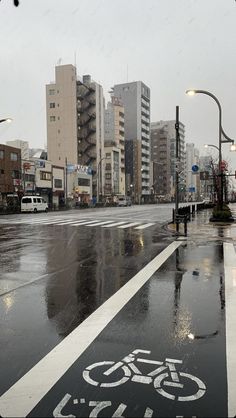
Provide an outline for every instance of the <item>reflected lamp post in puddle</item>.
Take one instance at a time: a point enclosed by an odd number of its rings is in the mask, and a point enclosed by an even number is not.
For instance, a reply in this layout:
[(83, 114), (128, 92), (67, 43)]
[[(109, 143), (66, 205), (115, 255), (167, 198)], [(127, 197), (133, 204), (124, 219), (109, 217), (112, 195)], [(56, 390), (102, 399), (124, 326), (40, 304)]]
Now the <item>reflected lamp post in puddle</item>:
[[(214, 146), (219, 149), (218, 150), (219, 156), (219, 164), (218, 162), (219, 169), (219, 173), (221, 181), (220, 182), (219, 203), (220, 209), (222, 209), (223, 205), (223, 179), (222, 158), (222, 143), (231, 143), (231, 149), (232, 151), (236, 151), (236, 147), (234, 144), (234, 140), (227, 136), (223, 129), (222, 124), (222, 110), (221, 105), (217, 97), (209, 91), (196, 89), (188, 89), (190, 90), (186, 90), (186, 94), (190, 96), (193, 96), (197, 94), (203, 94), (208, 96), (212, 98), (217, 104), (219, 112), (218, 131), (218, 137), (219, 143), (218, 147)], [(224, 138), (226, 139), (222, 139), (222, 135)]]

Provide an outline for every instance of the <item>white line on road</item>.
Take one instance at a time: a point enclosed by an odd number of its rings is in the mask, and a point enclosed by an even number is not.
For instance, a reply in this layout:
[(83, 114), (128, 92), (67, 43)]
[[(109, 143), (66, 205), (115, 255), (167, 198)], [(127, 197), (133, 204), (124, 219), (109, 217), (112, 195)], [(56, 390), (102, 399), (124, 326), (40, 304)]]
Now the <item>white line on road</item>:
[(110, 224), (114, 221), (109, 220), (111, 221), (102, 221), (100, 222), (99, 220), (99, 222), (92, 225), (87, 225), (90, 227), (94, 226), (98, 226), (108, 224)]
[(120, 222), (115, 222), (111, 224), (102, 226), (104, 228), (116, 226), (127, 223), (127, 221), (124, 221)]
[(98, 220), (95, 220), (91, 221), (79, 222), (73, 223), (73, 227), (74, 226), (86, 225), (95, 223), (100, 222)]
[(226, 348), (228, 388), (228, 414), (227, 416), (231, 417), (235, 416), (236, 410), (236, 399), (235, 395), (236, 381), (236, 332), (235, 334), (236, 326), (236, 256), (234, 247), (232, 243), (224, 242), (224, 262), (225, 280), (226, 320)]
[(118, 313), (162, 265), (175, 251), (181, 245), (181, 241), (174, 241), (141, 270), (110, 298), (93, 313), (73, 331), (35, 366), (6, 392), (0, 398), (0, 415), (4, 417), (26, 417), (38, 403), (48, 392), (81, 355), (94, 340)]
[(117, 228), (122, 229), (123, 229), (138, 225), (141, 223), (138, 222), (134, 222), (132, 223), (128, 223), (130, 224), (120, 226)]
[(135, 228), (133, 229), (138, 229), (139, 230), (147, 228), (153, 225), (155, 225), (155, 223), (149, 223), (145, 224)]

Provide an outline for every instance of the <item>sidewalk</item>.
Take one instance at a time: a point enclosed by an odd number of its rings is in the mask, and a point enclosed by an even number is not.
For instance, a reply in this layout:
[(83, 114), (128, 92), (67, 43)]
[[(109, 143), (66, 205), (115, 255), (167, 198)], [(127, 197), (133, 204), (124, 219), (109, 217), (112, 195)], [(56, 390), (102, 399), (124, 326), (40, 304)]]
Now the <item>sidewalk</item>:
[[(236, 246), (236, 223), (215, 223), (209, 222), (210, 217), (212, 213), (212, 209), (206, 209), (195, 214), (195, 215), (187, 225), (187, 235), (186, 240), (196, 242), (202, 241), (205, 243), (220, 240), (226, 242), (233, 242), (234, 246)], [(231, 204), (230, 207), (233, 215), (236, 219), (236, 204)], [(184, 225), (180, 223), (179, 228), (179, 232), (182, 239), (184, 232)], [(170, 224), (169, 229), (174, 232), (176, 227), (176, 224)]]

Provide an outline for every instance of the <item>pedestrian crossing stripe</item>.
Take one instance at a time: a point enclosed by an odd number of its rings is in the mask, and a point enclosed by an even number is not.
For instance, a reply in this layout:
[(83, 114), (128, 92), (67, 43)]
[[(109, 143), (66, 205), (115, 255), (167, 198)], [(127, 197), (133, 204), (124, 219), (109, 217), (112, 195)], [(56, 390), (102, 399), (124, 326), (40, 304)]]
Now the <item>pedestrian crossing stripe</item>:
[(68, 219), (60, 217), (54, 217), (50, 219), (48, 218), (35, 219), (31, 218), (18, 220), (5, 220), (0, 223), (6, 225), (6, 224), (21, 225), (25, 224), (35, 226), (53, 226), (51, 227), (58, 226), (72, 226), (76, 227), (83, 226), (93, 227), (100, 226), (103, 228), (109, 228), (116, 227), (120, 229), (126, 229), (132, 227), (137, 230), (142, 230), (154, 225), (156, 224), (154, 223), (133, 222), (127, 221), (117, 221), (113, 220), (93, 219), (80, 219), (72, 218)]

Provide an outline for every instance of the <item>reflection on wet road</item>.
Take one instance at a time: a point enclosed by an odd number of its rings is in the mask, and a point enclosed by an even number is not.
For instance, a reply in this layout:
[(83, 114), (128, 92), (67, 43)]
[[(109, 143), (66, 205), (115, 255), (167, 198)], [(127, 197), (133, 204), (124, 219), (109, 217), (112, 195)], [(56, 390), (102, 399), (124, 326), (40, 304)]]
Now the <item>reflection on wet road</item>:
[(0, 227), (1, 257), (1, 264), (0, 287), (1, 341), (4, 346), (9, 348), (1, 353), (1, 394), (9, 387), (52, 348), (121, 287), (132, 277), (172, 240), (170, 235), (157, 226), (153, 229), (141, 231), (136, 231), (129, 229), (90, 228), (82, 227), (79, 230), (66, 226), (24, 225), (11, 226), (5, 225)]

